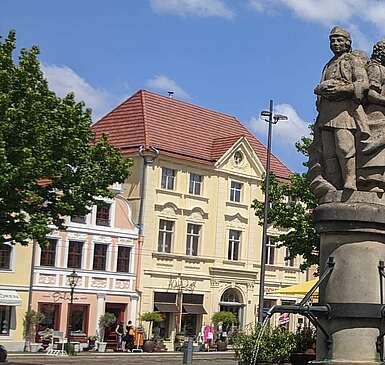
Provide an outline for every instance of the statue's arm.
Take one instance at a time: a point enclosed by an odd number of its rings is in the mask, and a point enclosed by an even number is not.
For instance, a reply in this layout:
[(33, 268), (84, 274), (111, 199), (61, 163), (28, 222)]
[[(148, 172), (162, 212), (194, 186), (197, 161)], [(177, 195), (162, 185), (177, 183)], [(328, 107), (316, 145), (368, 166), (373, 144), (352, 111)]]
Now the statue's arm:
[(368, 102), (374, 104), (385, 105), (385, 97), (381, 95), (382, 90), (381, 83), (381, 72), (380, 67), (379, 65), (371, 64), (370, 66), (369, 64), (367, 71), (369, 82)]

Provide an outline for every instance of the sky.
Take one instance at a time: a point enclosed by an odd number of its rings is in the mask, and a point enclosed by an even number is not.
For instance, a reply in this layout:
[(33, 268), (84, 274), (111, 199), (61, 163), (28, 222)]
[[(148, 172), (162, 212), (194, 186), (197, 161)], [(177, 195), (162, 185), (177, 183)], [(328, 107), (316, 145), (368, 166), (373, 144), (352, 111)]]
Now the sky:
[(270, 99), (274, 99), (275, 111), (288, 116), (288, 121), (283, 121), (273, 127), (273, 151), (292, 171), (304, 171), (304, 158), (294, 149), (294, 143), (308, 133), (308, 124), (316, 119), (314, 88), (319, 80), (323, 66), (331, 57), (328, 41), (329, 30), (334, 25), (343, 26), (352, 33), (353, 48), (364, 50), (370, 54), (373, 43), (385, 37), (385, 0), (111, 0), (69, 0), (63, 1), (41, 0), (0, 0), (0, 35), (6, 36), (10, 29), (16, 30), (18, 49), (38, 45), (41, 51), (40, 58), (42, 68), (51, 88), (61, 97), (72, 91), (93, 110), (93, 121), (97, 120), (118, 104), (141, 88), (166, 95), (168, 91), (175, 91), (175, 97), (200, 106), (235, 116), (258, 136), (261, 141), (266, 142), (267, 124), (259, 116), (261, 111), (268, 109)]

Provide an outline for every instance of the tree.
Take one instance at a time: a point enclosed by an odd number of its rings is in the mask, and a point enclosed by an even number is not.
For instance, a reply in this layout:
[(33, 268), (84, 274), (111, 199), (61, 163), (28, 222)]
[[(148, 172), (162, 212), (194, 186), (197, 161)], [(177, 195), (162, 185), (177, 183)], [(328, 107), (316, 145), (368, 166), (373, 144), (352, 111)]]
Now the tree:
[[(270, 187), (269, 189), (270, 205), (268, 213), (268, 223), (285, 231), (277, 237), (270, 238), (279, 247), (284, 246), (289, 249), (289, 255), (286, 259), (293, 258), (298, 255), (302, 255), (304, 260), (300, 267), (302, 271), (315, 264), (318, 264), (319, 254), (320, 237), (312, 221), (312, 210), (318, 205), (315, 196), (311, 191), (305, 173), (294, 173), (290, 178), (290, 183), (283, 183), (277, 179), (274, 175), (270, 175)], [(298, 151), (306, 156), (312, 139), (307, 137), (302, 137), (301, 141), (296, 143), (296, 147)], [(260, 224), (263, 225), (264, 209), (264, 202), (254, 200), (252, 206), (255, 210), (255, 213), (260, 220)], [(262, 181), (262, 187), (266, 186)]]
[(45, 317), (43, 313), (37, 312), (33, 310), (28, 310), (30, 311), (26, 311), (24, 316), (23, 323), (23, 335), (26, 341), (26, 346), (30, 351), (31, 349), (31, 342), (35, 342), (35, 338), (37, 333), (38, 326), (44, 321)]
[(105, 333), (106, 328), (109, 328), (115, 324), (117, 320), (116, 316), (113, 313), (107, 312), (105, 313), (99, 317), (99, 324), (98, 322), (99, 328), (99, 332), (100, 342), (102, 342), (104, 341)]
[(224, 328), (224, 330), (228, 331), (229, 326), (237, 322), (237, 318), (235, 314), (231, 312), (227, 311), (221, 311), (214, 313), (212, 316), (212, 321), (215, 326), (218, 326), (219, 324), (223, 324)]
[(0, 42), (0, 237), (0, 243), (4, 242), (19, 243), (25, 245), (35, 239), (41, 244), (47, 243), (46, 236), (52, 229), (53, 225), (58, 229), (65, 229), (63, 216), (85, 215), (96, 202), (98, 196), (112, 197), (108, 187), (115, 182), (121, 183), (128, 175), (132, 161), (122, 157), (119, 151), (109, 144), (106, 136), (102, 136), (97, 142), (93, 142), (93, 134), (91, 126), (91, 111), (85, 108), (84, 102), (77, 103), (72, 93), (61, 99), (50, 90), (41, 70), (38, 58), (39, 49), (35, 46), (28, 50), (23, 48), (15, 62), (16, 35), (12, 30), (5, 40)]
[(148, 322), (149, 322), (148, 336), (147, 337), (149, 338), (151, 333), (152, 333), (153, 324), (156, 323), (162, 322), (163, 320), (162, 315), (158, 312), (144, 312), (140, 317), (141, 321)]

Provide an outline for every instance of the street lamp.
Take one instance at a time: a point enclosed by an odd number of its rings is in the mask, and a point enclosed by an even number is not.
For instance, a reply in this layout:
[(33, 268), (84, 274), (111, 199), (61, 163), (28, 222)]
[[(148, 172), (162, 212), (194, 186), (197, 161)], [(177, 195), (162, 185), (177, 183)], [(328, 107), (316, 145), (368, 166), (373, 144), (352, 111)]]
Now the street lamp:
[(269, 118), (264, 120), (269, 123), (268, 132), (268, 140), (266, 164), (265, 190), (264, 205), (264, 215), (263, 230), (262, 239), (261, 260), (260, 273), (259, 296), (258, 321), (261, 325), (263, 321), (264, 290), (265, 280), (266, 251), (267, 243), (268, 212), (269, 204), (270, 162), (271, 158), (271, 149), (272, 127), (273, 124), (277, 124), (281, 120), (288, 120), (287, 116), (280, 114), (273, 114), (273, 100), (270, 100), (270, 104), (269, 111), (262, 111), (260, 116)]
[(80, 276), (73, 270), (71, 274), (67, 276), (68, 284), (69, 285), (71, 290), (70, 295), (70, 305), (67, 312), (67, 351), (70, 351), (70, 344), (71, 328), (71, 324), (72, 308), (73, 302), (74, 290), (77, 285), (80, 278)]

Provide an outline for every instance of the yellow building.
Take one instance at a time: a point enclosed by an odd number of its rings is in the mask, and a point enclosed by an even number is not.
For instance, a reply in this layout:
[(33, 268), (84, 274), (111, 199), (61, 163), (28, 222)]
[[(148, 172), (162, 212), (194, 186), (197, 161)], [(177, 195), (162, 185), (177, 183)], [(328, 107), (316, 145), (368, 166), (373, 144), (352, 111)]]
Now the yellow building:
[(32, 258), (32, 244), (28, 246), (2, 244), (0, 247), (0, 344), (4, 345), (8, 351), (22, 351), (24, 347), (23, 328), (23, 318), (28, 308), (29, 292), (30, 274)]
[[(205, 324), (209, 326), (213, 313), (221, 310), (232, 311), (238, 318), (240, 328), (255, 322), (257, 316), (262, 229), (250, 206), (254, 199), (262, 200), (261, 179), (265, 171), (266, 149), (258, 139), (234, 117), (202, 108), (198, 106), (145, 91), (139, 91), (94, 125), (97, 137), (106, 132), (112, 143), (134, 159), (134, 169), (124, 186), (124, 194), (131, 203), (143, 238), (140, 269), (138, 280), (141, 296), (138, 314), (150, 311), (160, 311), (164, 319), (157, 330), (162, 337), (172, 339), (176, 331), (181, 330), (186, 334), (197, 335)], [(281, 301), (287, 304), (297, 299), (290, 297), (274, 297), (268, 294), (280, 287), (296, 284), (306, 279), (299, 269), (299, 259), (287, 261), (285, 249), (276, 247), (269, 243), (267, 248), (265, 289), (266, 297), (266, 307)], [(273, 155), (272, 160), (272, 171), (281, 179), (287, 179), (291, 171)], [(278, 235), (277, 231), (270, 228), (269, 235)]]

